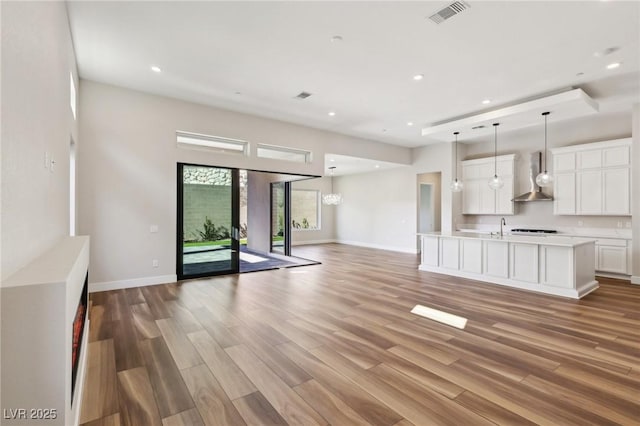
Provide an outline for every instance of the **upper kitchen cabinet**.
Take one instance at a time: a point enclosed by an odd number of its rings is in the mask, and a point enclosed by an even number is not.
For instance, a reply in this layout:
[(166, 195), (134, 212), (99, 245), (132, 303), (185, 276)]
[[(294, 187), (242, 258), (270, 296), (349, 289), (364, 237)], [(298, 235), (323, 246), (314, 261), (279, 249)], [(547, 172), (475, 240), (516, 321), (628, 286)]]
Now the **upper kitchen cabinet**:
[[(499, 156), (495, 159), (491, 157), (462, 161), (462, 172), (464, 185), (463, 196), (463, 214), (490, 215), (494, 214), (505, 215), (514, 215), (514, 208), (512, 200), (514, 196), (514, 174), (515, 154)], [(494, 174), (494, 166), (499, 177), (503, 178), (504, 186), (497, 190), (491, 189), (488, 184), (489, 180)]]
[(555, 178), (554, 197), (554, 215), (605, 215), (610, 216), (631, 215), (631, 138), (621, 139), (552, 149)]

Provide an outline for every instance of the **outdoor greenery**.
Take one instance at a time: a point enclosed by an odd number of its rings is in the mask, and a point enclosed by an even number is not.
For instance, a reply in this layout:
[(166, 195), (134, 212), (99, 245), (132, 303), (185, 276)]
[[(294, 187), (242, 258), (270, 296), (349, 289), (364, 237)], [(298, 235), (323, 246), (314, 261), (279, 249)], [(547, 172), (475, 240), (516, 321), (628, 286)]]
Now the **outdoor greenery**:
[(204, 231), (198, 231), (199, 236), (201, 241), (215, 241), (223, 239), (227, 239), (231, 236), (228, 228), (221, 226), (216, 227), (214, 223), (207, 217), (206, 218), (204, 224)]

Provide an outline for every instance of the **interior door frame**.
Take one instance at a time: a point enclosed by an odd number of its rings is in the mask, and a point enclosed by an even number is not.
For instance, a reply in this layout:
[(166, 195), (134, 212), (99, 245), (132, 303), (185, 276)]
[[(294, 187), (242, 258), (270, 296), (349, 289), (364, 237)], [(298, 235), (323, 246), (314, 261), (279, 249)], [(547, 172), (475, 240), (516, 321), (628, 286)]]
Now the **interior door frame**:
[[(240, 188), (239, 169), (230, 167), (205, 165), (201, 164), (184, 163), (178, 162), (176, 179), (177, 185), (177, 211), (176, 234), (176, 273), (178, 281), (182, 280), (239, 273), (240, 265), (240, 234), (239, 230), (240, 226)], [(230, 170), (232, 178), (231, 187), (231, 223), (232, 227), (231, 232), (231, 268), (223, 270), (206, 272), (198, 274), (191, 274), (185, 275), (183, 271), (184, 265), (183, 260), (184, 252), (183, 254), (184, 231), (183, 225), (184, 195), (184, 166), (205, 167)]]

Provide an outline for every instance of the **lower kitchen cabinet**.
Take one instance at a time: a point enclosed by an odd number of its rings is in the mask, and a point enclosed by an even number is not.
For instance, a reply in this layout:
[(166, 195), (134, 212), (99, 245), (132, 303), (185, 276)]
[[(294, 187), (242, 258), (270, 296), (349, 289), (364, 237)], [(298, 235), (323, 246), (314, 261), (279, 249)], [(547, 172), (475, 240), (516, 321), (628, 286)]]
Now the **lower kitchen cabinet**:
[(626, 240), (614, 239), (600, 239), (596, 241), (596, 271), (623, 274), (629, 274), (630, 272), (628, 266), (628, 253)]
[(517, 280), (535, 283), (538, 283), (538, 252), (539, 246), (535, 244), (512, 243), (510, 246), (510, 277)]
[(509, 261), (508, 263), (509, 256), (508, 243), (501, 241), (484, 241), (484, 249), (485, 253), (484, 260), (484, 270), (485, 274), (496, 277), (509, 278)]

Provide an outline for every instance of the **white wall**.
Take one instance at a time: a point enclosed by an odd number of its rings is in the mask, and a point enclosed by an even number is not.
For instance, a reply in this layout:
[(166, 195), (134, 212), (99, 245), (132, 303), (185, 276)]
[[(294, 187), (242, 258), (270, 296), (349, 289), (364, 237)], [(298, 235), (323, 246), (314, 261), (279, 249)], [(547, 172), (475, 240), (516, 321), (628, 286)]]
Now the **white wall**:
[[(559, 147), (629, 137), (631, 133), (631, 116), (629, 111), (625, 113), (601, 114), (571, 121), (553, 122), (553, 115), (549, 115), (548, 128), (548, 148)], [(577, 227), (580, 220), (583, 227), (596, 228), (616, 228), (620, 221), (624, 227), (631, 217), (557, 216), (553, 214), (553, 202), (515, 203), (515, 215), (506, 218), (508, 225), (560, 227)], [(498, 155), (517, 153), (515, 196), (529, 191), (529, 159), (532, 152), (544, 150), (544, 123), (541, 118), (541, 125), (502, 135), (498, 134)], [(467, 143), (461, 146), (461, 159), (493, 157), (493, 136), (484, 141), (476, 143)], [(480, 223), (498, 225), (499, 216), (466, 215), (460, 220), (464, 223), (475, 224)], [(552, 154), (548, 152), (549, 163), (548, 170), (553, 175)], [(544, 188), (544, 192), (552, 194), (552, 190)], [(465, 138), (462, 134), (460, 140), (464, 142)]]
[[(320, 229), (316, 230), (292, 230), (292, 245), (298, 245), (331, 242), (335, 240), (335, 231), (334, 227), (335, 213), (341, 206), (326, 205), (321, 203), (320, 211), (321, 220)], [(331, 177), (323, 177), (321, 178), (309, 179), (292, 182), (291, 189), (308, 190), (316, 190), (320, 191), (321, 195), (327, 194), (331, 192)], [(291, 251), (295, 252), (295, 248)]]
[[(75, 60), (64, 2), (2, 2), (2, 77), (1, 111), (2, 167), (2, 247), (1, 276), (3, 280), (36, 258), (69, 232), (69, 164), (70, 142), (72, 136), (79, 146), (83, 143), (77, 137), (77, 125), (70, 110), (70, 71), (78, 87)], [(44, 167), (45, 151), (56, 162), (53, 172)]]
[(335, 207), (336, 223), (336, 238), (338, 242), (396, 251), (416, 252), (416, 235), (417, 211), (416, 207), (417, 193), (417, 183), (415, 171), (410, 167), (401, 167), (384, 171), (336, 177), (334, 181), (335, 190), (343, 195), (343, 203)]
[[(81, 80), (80, 109), (82, 116), (78, 154), (78, 230), (92, 236), (91, 282), (127, 285), (156, 283), (175, 279), (176, 185), (176, 162), (313, 175), (322, 175), (324, 170), (323, 160), (325, 152), (410, 164), (411, 150), (404, 148), (345, 136), (319, 130), (138, 92), (113, 86)], [(214, 153), (176, 148), (175, 130), (181, 130), (246, 140), (252, 144), (252, 154), (257, 142), (309, 149), (313, 151), (314, 163), (306, 164)], [(159, 233), (149, 233), (150, 224), (158, 225)], [(152, 268), (152, 259), (159, 259), (159, 268)]]
[(271, 249), (271, 182), (287, 181), (287, 176), (280, 174), (248, 171), (247, 188), (247, 228), (248, 230), (247, 247), (252, 250), (264, 253), (269, 253)]
[(640, 104), (635, 104), (633, 108), (632, 125), (633, 140), (632, 143), (632, 163), (633, 167), (632, 174), (632, 180), (633, 184), (632, 191), (632, 213), (634, 217), (632, 233), (633, 242), (632, 251), (632, 283), (636, 284), (640, 284)]

